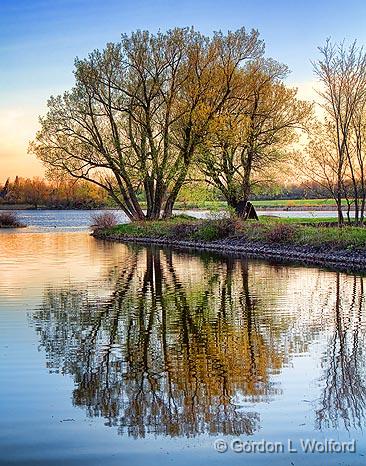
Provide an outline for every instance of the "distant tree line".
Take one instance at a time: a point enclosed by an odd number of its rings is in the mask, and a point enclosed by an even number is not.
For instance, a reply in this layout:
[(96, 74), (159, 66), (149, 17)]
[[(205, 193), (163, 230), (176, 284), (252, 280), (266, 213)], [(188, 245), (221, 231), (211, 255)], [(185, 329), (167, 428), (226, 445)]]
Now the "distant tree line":
[[(44, 207), (53, 208), (62, 208), (66, 209), (116, 207), (116, 205), (104, 190), (85, 181), (76, 181), (71, 178), (55, 181), (47, 180), (37, 177), (31, 179), (16, 177), (12, 182), (9, 178), (2, 188), (0, 185), (0, 205), (26, 205), (30, 205), (36, 208)], [(291, 199), (329, 199), (329, 193), (327, 189), (312, 181), (304, 183), (296, 183), (289, 185), (264, 185), (252, 192), (250, 198), (254, 200)], [(203, 182), (195, 182), (182, 188), (177, 199), (179, 206), (203, 206), (206, 201), (225, 201), (224, 195), (218, 190), (212, 188)], [(142, 206), (146, 206), (145, 193), (141, 192), (136, 194)]]
[(49, 181), (36, 177), (32, 179), (16, 177), (13, 181), (8, 180), (0, 191), (0, 209), (2, 204), (25, 205), (30, 205), (36, 208), (40, 207), (59, 208), (96, 208), (108, 205), (108, 197), (105, 191), (84, 181), (75, 182), (75, 180), (68, 179)]
[(277, 184), (265, 185), (252, 193), (251, 197), (253, 200), (292, 199), (327, 199), (331, 198), (328, 190), (324, 187), (313, 181), (309, 180), (310, 181), (295, 182), (291, 184)]

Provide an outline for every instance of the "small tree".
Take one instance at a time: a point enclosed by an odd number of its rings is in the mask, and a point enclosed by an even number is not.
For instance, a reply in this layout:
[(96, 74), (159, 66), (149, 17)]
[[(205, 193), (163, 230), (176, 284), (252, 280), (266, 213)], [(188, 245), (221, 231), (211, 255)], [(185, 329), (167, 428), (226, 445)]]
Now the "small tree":
[(208, 181), (221, 191), (227, 201), (229, 206), (233, 208), (239, 216), (243, 216), (247, 208), (247, 203), (251, 194), (253, 185), (253, 176), (257, 177), (269, 170), (273, 170), (278, 162), (284, 160), (288, 154), (288, 148), (297, 138), (296, 129), (301, 127), (311, 112), (311, 106), (307, 103), (298, 100), (296, 96), (297, 91), (285, 86), (283, 80), (288, 73), (287, 67), (271, 59), (260, 59), (250, 64), (240, 72), (240, 84), (236, 90), (235, 98), (227, 102), (218, 116), (213, 120), (210, 132), (200, 147), (199, 158), (199, 164)]
[[(322, 86), (322, 90), (318, 93), (322, 99), (321, 104), (327, 116), (325, 123), (327, 138), (335, 152), (331, 157), (333, 161), (332, 171), (335, 171), (336, 178), (332, 194), (335, 198), (338, 212), (338, 224), (343, 225), (342, 197), (345, 193), (345, 178), (348, 177), (353, 188), (352, 196), (355, 208), (356, 222), (363, 221), (366, 195), (365, 190), (363, 144), (363, 129), (364, 111), (366, 99), (366, 54), (362, 48), (358, 48), (355, 41), (347, 48), (344, 43), (338, 44), (332, 44), (328, 38), (324, 47), (319, 47), (322, 59), (314, 63), (314, 70)], [(327, 158), (329, 166), (331, 160)]]
[(322, 189), (329, 193), (336, 203), (338, 215), (339, 224), (343, 224), (342, 200), (346, 195), (346, 161), (344, 157), (339, 157), (337, 140), (334, 138), (335, 130), (333, 123), (329, 119), (325, 119), (321, 122), (317, 121), (312, 122), (308, 130), (309, 139), (302, 170), (307, 179), (309, 179)]

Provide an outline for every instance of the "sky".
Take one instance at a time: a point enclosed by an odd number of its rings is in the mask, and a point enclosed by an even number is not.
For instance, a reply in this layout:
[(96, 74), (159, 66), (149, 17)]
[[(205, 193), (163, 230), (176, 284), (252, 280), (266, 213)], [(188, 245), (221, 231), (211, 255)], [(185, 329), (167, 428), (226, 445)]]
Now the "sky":
[(206, 35), (218, 30), (234, 30), (243, 26), (258, 29), (266, 44), (266, 55), (287, 64), (292, 72), (288, 80), (288, 84), (298, 86), (300, 98), (315, 98), (314, 87), (316, 83), (311, 63), (319, 57), (317, 48), (329, 37), (334, 41), (357, 39), (360, 45), (366, 44), (366, 0), (340, 0), (276, 0), (182, 0), (178, 1), (152, 0), (0, 0), (0, 184), (8, 177), (20, 176), (29, 177), (43, 175), (43, 168), (34, 156), (27, 154), (28, 143), (33, 138), (38, 127), (38, 116), (45, 113), (47, 100), (50, 95), (59, 94), (73, 85), (73, 63), (76, 56), (82, 58), (95, 48), (102, 48), (107, 42), (118, 41), (121, 33), (129, 33), (135, 29), (164, 30), (177, 26), (193, 26)]

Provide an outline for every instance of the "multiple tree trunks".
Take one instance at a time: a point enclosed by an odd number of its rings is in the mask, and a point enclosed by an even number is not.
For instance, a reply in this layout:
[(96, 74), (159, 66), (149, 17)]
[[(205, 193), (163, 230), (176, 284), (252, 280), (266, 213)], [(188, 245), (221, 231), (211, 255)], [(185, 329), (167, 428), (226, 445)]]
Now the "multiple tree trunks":
[[(366, 94), (366, 52), (362, 47), (358, 47), (355, 40), (349, 47), (343, 42), (334, 44), (328, 39), (325, 46), (319, 48), (322, 57), (314, 65), (314, 70), (322, 85), (319, 94), (322, 99), (320, 103), (324, 111), (325, 117), (321, 120), (315, 122), (309, 132), (310, 140), (308, 148), (308, 158), (304, 172), (310, 178), (328, 191), (337, 204), (338, 223), (341, 227), (347, 219), (350, 224), (352, 220), (350, 214), (352, 206), (354, 211), (354, 222), (361, 226), (364, 222), (366, 199), (366, 152), (365, 148), (366, 136), (365, 124)], [(342, 204), (346, 201), (346, 211)]]
[[(264, 44), (256, 30), (247, 32), (244, 28), (225, 34), (218, 32), (209, 37), (188, 28), (176, 28), (165, 33), (150, 34), (147, 30), (122, 36), (121, 42), (108, 44), (103, 51), (96, 50), (83, 60), (77, 59), (75, 63), (75, 86), (68, 92), (48, 100), (48, 113), (41, 120), (41, 128), (29, 149), (45, 164), (51, 174), (66, 175), (93, 183), (107, 192), (131, 220), (170, 218), (179, 193), (191, 173), (200, 172), (214, 184), (215, 180), (225, 178), (222, 185), (215, 183), (220, 192), (237, 192), (240, 185), (250, 186), (251, 173), (260, 165), (272, 164), (280, 151), (281, 140), (290, 141), (292, 132), (307, 109), (296, 100), (296, 91), (285, 86), (282, 82), (287, 73), (287, 67), (270, 59), (264, 59)], [(248, 196), (246, 191), (240, 200), (244, 204), (237, 209), (243, 218), (257, 218), (254, 208), (247, 202)], [(224, 147), (228, 147), (227, 170), (220, 166)], [(205, 162), (202, 153), (211, 154)], [(222, 137), (223, 147), (216, 144)]]

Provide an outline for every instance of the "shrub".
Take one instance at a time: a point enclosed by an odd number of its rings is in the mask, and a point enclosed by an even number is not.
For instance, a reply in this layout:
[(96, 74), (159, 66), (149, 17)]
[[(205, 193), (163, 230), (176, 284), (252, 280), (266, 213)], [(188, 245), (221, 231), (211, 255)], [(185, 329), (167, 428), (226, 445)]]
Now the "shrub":
[(236, 233), (236, 222), (229, 218), (223, 218), (215, 220), (208, 220), (203, 222), (198, 230), (194, 234), (194, 239), (200, 239), (206, 241), (212, 241), (226, 238), (232, 236)]
[(102, 213), (93, 215), (92, 218), (92, 222), (91, 226), (93, 230), (109, 229), (117, 225), (117, 218), (115, 214), (111, 212), (104, 212)]
[(199, 223), (176, 223), (178, 224), (172, 226), (169, 231), (169, 236), (173, 238), (180, 239), (188, 239), (192, 237), (198, 230), (200, 225)]
[(237, 229), (239, 233), (239, 235), (249, 241), (263, 241), (267, 236), (268, 231), (271, 226), (264, 222), (253, 221), (251, 220), (247, 220), (238, 225)]
[(3, 212), (1, 213), (0, 214), (0, 227), (7, 228), (17, 228), (25, 226), (19, 220), (16, 213), (12, 212)]
[(272, 228), (268, 231), (266, 233), (266, 239), (272, 242), (277, 243), (282, 243), (290, 241), (293, 239), (295, 233), (295, 229), (292, 225), (280, 223), (278, 223)]

